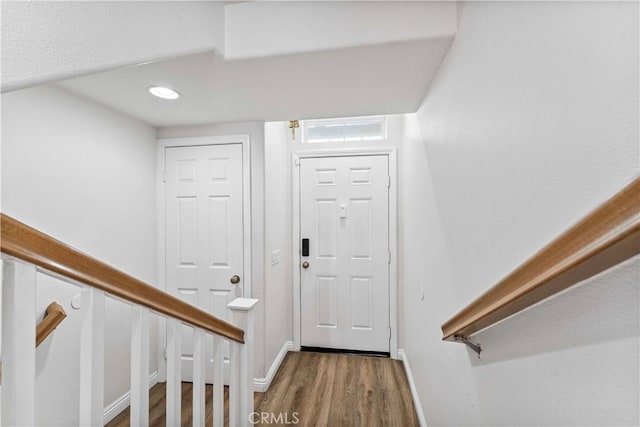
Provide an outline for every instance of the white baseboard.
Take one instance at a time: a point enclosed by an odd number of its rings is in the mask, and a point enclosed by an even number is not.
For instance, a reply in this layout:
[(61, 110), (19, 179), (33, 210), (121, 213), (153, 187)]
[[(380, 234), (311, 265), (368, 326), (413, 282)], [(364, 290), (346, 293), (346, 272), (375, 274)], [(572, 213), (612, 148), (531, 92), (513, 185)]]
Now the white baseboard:
[[(109, 405), (104, 409), (104, 424), (106, 424), (115, 418), (119, 414), (123, 411), (130, 406), (130, 390), (125, 393)], [(149, 388), (151, 388), (158, 383), (158, 370), (149, 375)]]
[(404, 368), (408, 381), (417, 416), (421, 427), (427, 427), (426, 419), (419, 399), (413, 378), (407, 357), (403, 349), (398, 349), (398, 358), (402, 361)]
[(261, 392), (266, 392), (269, 388), (279, 368), (287, 353), (294, 350), (294, 343), (291, 341), (286, 341), (276, 357), (273, 363), (269, 369), (265, 378), (254, 378), (254, 391)]

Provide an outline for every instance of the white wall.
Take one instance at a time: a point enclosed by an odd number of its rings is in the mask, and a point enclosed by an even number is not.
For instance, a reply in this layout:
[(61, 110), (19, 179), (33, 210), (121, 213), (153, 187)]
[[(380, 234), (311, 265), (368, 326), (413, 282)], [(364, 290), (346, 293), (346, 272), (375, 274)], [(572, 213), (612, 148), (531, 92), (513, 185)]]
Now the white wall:
[[(440, 325), (535, 252), (624, 185), (638, 170), (638, 4), (633, 2), (565, 2), (561, 3), (471, 2), (462, 6), (457, 36), (417, 115), (407, 115), (402, 157), (402, 229), (401, 280), (403, 284), (402, 338), (428, 425), (639, 425), (639, 317), (638, 272), (640, 261), (637, 257), (491, 328), (473, 337), (484, 347), (481, 360), (460, 344), (441, 342)], [(423, 285), (426, 299), (419, 299)]]
[[(291, 193), (291, 166), (290, 133), (286, 122), (270, 122), (265, 124), (265, 288), (266, 314), (265, 312), (266, 327), (265, 368), (269, 369), (285, 342), (293, 340), (292, 250)], [(271, 259), (273, 250), (279, 250), (280, 263), (273, 265)]]
[(224, 53), (224, 4), (220, 2), (179, 1), (157, 2), (134, 1), (122, 2), (35, 1), (31, 2), (5, 1), (2, 6), (2, 92), (8, 91), (107, 69), (216, 49)]
[(261, 300), (256, 309), (256, 320), (255, 331), (256, 335), (254, 365), (255, 377), (264, 377), (265, 373), (265, 296), (264, 237), (265, 233), (264, 212), (265, 207), (264, 194), (265, 190), (264, 185), (264, 124), (260, 122), (252, 122), (250, 123), (234, 123), (196, 126), (167, 127), (158, 129), (157, 134), (158, 138), (171, 138), (205, 136), (236, 135), (249, 135), (251, 148), (251, 170), (252, 248), (252, 282), (253, 297)]
[(317, 1), (309, 2), (270, 1), (266, 2), (241, 2), (228, 4), (225, 8), (225, 31), (226, 59), (231, 60), (272, 56), (374, 45), (429, 39), (450, 39), (456, 32), (456, 3), (447, 1), (409, 2), (360, 2), (356, 1), (338, 2)]
[[(2, 211), (148, 283), (155, 283), (156, 262), (155, 209), (155, 130), (149, 126), (54, 87), (39, 87), (2, 95)], [(77, 425), (78, 391), (78, 341), (80, 312), (70, 307), (71, 298), (79, 293), (77, 288), (41, 275), (38, 280), (38, 311), (40, 315), (54, 298), (62, 305), (69, 316), (37, 350), (37, 409), (36, 420), (39, 425)], [(108, 301), (105, 346), (105, 406), (129, 390), (129, 307), (120, 302)], [(155, 333), (151, 333), (151, 372), (156, 369)]]

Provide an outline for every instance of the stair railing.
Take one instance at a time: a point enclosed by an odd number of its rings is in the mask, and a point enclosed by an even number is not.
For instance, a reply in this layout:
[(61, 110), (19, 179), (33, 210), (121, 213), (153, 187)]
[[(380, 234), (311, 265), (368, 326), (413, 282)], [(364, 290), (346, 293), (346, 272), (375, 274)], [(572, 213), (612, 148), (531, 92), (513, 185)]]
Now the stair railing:
[(232, 426), (250, 425), (249, 417), (253, 410), (253, 309), (259, 300), (247, 298), (237, 298), (227, 306), (233, 316), (233, 325), (122, 272), (4, 214), (0, 214), (0, 247), (2, 254), (2, 363), (1, 416), (2, 426), (35, 425), (36, 333), (36, 274), (43, 273), (80, 287), (82, 312), (80, 342), (79, 426), (103, 426), (105, 298), (107, 294), (132, 305), (131, 356), (131, 389), (130, 424), (138, 426), (149, 426), (149, 325), (151, 312), (165, 317), (167, 328), (167, 369), (166, 422), (168, 426), (181, 426), (181, 384), (182, 324), (193, 327), (193, 426), (205, 426), (205, 377), (207, 334), (213, 336), (213, 425), (225, 426), (224, 411), (223, 349), (225, 340), (230, 343), (229, 414), (228, 424)]
[(491, 288), (442, 325), (443, 340), (464, 343), (480, 356), (481, 346), (468, 340), (470, 336), (535, 304), (587, 279), (640, 253), (640, 175), (636, 176), (619, 191), (584, 217)]

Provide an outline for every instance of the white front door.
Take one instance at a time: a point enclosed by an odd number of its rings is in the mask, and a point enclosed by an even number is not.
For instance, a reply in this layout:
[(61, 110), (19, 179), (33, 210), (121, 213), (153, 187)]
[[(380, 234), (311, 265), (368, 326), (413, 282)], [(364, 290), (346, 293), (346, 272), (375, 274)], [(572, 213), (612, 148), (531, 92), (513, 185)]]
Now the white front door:
[[(218, 145), (183, 147), (170, 147), (165, 149), (165, 196), (166, 280), (168, 292), (218, 317), (230, 321), (226, 304), (243, 293), (243, 185), (242, 144)], [(182, 373), (184, 381), (192, 381), (193, 369), (193, 359), (192, 328), (183, 325), (182, 352)], [(207, 382), (211, 382), (213, 369), (211, 336), (207, 335)], [(228, 359), (228, 347), (223, 353)]]
[(301, 346), (383, 352), (390, 352), (389, 279), (389, 172), (388, 155), (335, 157), (300, 159), (300, 239), (308, 239), (309, 256), (301, 252)]

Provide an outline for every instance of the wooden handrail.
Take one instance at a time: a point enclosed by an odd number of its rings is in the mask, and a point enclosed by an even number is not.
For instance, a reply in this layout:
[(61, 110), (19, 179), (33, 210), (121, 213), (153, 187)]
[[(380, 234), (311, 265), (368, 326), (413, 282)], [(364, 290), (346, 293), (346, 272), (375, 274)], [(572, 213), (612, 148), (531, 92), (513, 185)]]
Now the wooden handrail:
[(36, 332), (36, 346), (37, 348), (57, 327), (67, 316), (67, 315), (62, 306), (61, 306), (56, 302), (52, 302), (47, 308), (43, 320), (37, 325)]
[(466, 337), (498, 322), (540, 301), (640, 253), (640, 176), (636, 176), (632, 182), (569, 229), (449, 320), (442, 325), (443, 340), (454, 340), (458, 337)]
[(112, 295), (134, 303), (237, 342), (244, 343), (244, 331), (171, 295), (126, 274), (59, 241), (33, 228), (28, 226), (5, 214), (0, 214), (0, 248), (2, 253), (21, 259), (49, 271), (104, 291)]

